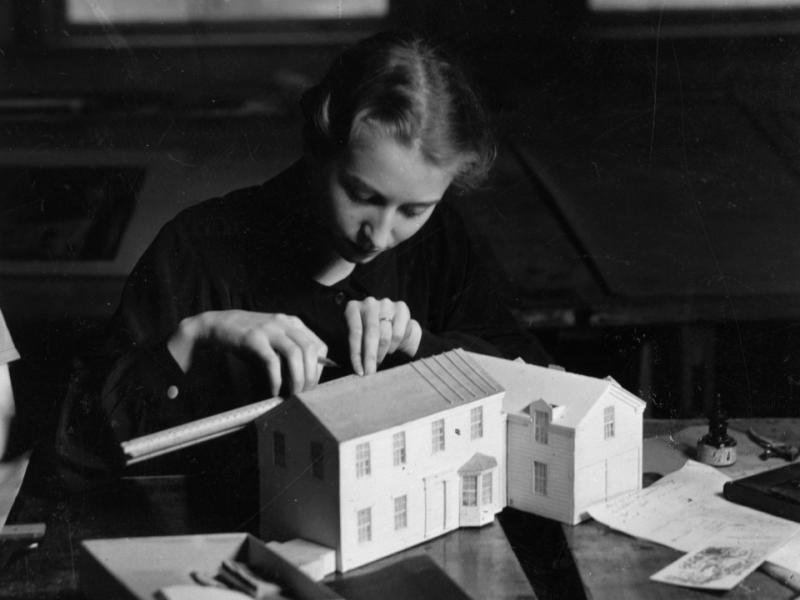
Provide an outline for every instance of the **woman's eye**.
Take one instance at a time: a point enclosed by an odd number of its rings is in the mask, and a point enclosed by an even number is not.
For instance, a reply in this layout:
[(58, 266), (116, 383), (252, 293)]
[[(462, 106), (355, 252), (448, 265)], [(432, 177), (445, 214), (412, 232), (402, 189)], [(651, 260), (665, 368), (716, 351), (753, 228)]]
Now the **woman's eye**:
[(408, 218), (415, 218), (423, 216), (429, 209), (430, 207), (427, 206), (423, 207), (415, 207), (405, 208), (401, 209), (401, 213)]

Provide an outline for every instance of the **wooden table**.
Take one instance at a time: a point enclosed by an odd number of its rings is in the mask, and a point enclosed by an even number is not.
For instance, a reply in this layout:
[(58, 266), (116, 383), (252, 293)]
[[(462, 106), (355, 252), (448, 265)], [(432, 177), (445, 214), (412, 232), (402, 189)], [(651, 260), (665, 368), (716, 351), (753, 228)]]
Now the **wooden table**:
[[(593, 600), (648, 600), (652, 599), (683, 600), (720, 597), (720, 594), (678, 587), (650, 581), (648, 577), (681, 556), (681, 552), (650, 542), (633, 538), (614, 531), (594, 521), (590, 521), (574, 527), (564, 526), (564, 533), (587, 597)], [(761, 571), (756, 571), (735, 588), (724, 595), (727, 600), (793, 599), (797, 594)], [(744, 432), (750, 425), (763, 435), (778, 440), (785, 439), (800, 443), (800, 419), (733, 419), (728, 427), (735, 432)], [(702, 421), (677, 420), (673, 421), (645, 421), (645, 436), (666, 436), (677, 434), (688, 426), (701, 424)], [(646, 445), (643, 470), (665, 473), (675, 469), (675, 463), (662, 457), (648, 456)], [(775, 467), (786, 464), (784, 460), (772, 458), (768, 464)]]
[[(210, 488), (207, 480), (184, 476), (128, 477), (94, 489), (69, 494), (60, 489), (54, 476), (41, 472), (35, 456), (9, 522), (46, 521), (47, 534), (38, 548), (18, 558), (5, 568), (0, 568), (0, 598), (13, 598), (17, 600), (82, 598), (78, 562), (81, 541), (85, 539), (241, 531), (257, 534), (257, 520), (244, 518), (240, 501), (251, 493), (244, 482), (222, 482), (216, 489)], [(536, 596), (499, 522), (479, 529), (458, 530), (388, 558), (349, 572), (344, 578), (368, 575), (405, 559), (427, 555), (475, 600), (486, 598), (525, 600), (536, 600)], [(230, 492), (238, 487), (243, 491), (237, 495)]]

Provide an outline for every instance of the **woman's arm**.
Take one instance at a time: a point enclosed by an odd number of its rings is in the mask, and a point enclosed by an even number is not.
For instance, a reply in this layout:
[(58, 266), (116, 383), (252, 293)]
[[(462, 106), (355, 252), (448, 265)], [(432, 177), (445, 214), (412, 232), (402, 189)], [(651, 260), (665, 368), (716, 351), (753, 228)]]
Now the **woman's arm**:
[(13, 390), (11, 382), (9, 369), (7, 363), (0, 365), (0, 461), (6, 454), (12, 423), (15, 415), (15, 407)]

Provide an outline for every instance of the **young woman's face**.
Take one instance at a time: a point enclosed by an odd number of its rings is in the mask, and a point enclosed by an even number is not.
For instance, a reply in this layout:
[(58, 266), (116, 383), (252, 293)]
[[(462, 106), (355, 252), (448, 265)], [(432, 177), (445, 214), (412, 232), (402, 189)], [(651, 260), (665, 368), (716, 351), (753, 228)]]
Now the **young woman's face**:
[(416, 147), (408, 147), (381, 133), (365, 132), (352, 142), (341, 156), (327, 164), (324, 169), (323, 192), (326, 197), (327, 219), (335, 251), (348, 262), (363, 264), (415, 234), (429, 218), (451, 182), (455, 173), (455, 165), (445, 168), (431, 164)]

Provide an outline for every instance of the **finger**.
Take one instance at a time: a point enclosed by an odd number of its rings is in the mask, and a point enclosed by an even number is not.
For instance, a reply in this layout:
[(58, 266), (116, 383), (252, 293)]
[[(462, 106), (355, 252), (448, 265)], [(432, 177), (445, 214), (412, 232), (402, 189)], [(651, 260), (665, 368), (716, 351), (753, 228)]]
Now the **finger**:
[(398, 351), (410, 357), (414, 357), (417, 353), (420, 343), (421, 343), (422, 331), (420, 324), (414, 319), (409, 319), (405, 334), (397, 350)]
[(327, 355), (327, 348), (320, 338), (302, 322), (299, 318), (293, 317), (286, 331), (286, 335), (298, 346), (302, 354), (303, 372), (303, 384), (301, 390), (307, 390), (313, 388), (318, 381), (321, 373), (319, 362), (319, 357)]
[(361, 312), (363, 328), (362, 345), (362, 357), (364, 369), (364, 373), (368, 375), (376, 372), (377, 366), (378, 347), (380, 339), (380, 332), (379, 317), (380, 305), (376, 300), (368, 298), (362, 303)]
[(381, 364), (389, 351), (393, 335), (393, 328), (391, 319), (381, 317), (379, 320), (379, 337), (377, 351), (377, 364)]
[(271, 396), (274, 397), (279, 395), (282, 383), (281, 366), (281, 361), (280, 357), (270, 345), (268, 336), (261, 331), (257, 329), (248, 333), (243, 340), (243, 345), (254, 354), (262, 361), (266, 368), (269, 379)]
[(388, 353), (394, 353), (401, 343), (407, 332), (408, 325), (411, 317), (409, 308), (405, 302), (400, 301), (395, 304), (395, 315), (392, 321), (392, 326), (391, 341), (389, 346)]
[(285, 333), (274, 335), (273, 346), (283, 359), (287, 368), (289, 379), (289, 386), (288, 393), (293, 394), (300, 392), (304, 388), (305, 380), (305, 369), (303, 353), (301, 347)]
[(361, 350), (362, 352), (362, 344), (363, 326), (359, 302), (352, 300), (347, 305), (345, 311), (345, 318), (348, 328), (348, 342), (351, 362), (354, 372), (359, 375), (364, 375), (364, 371)]

